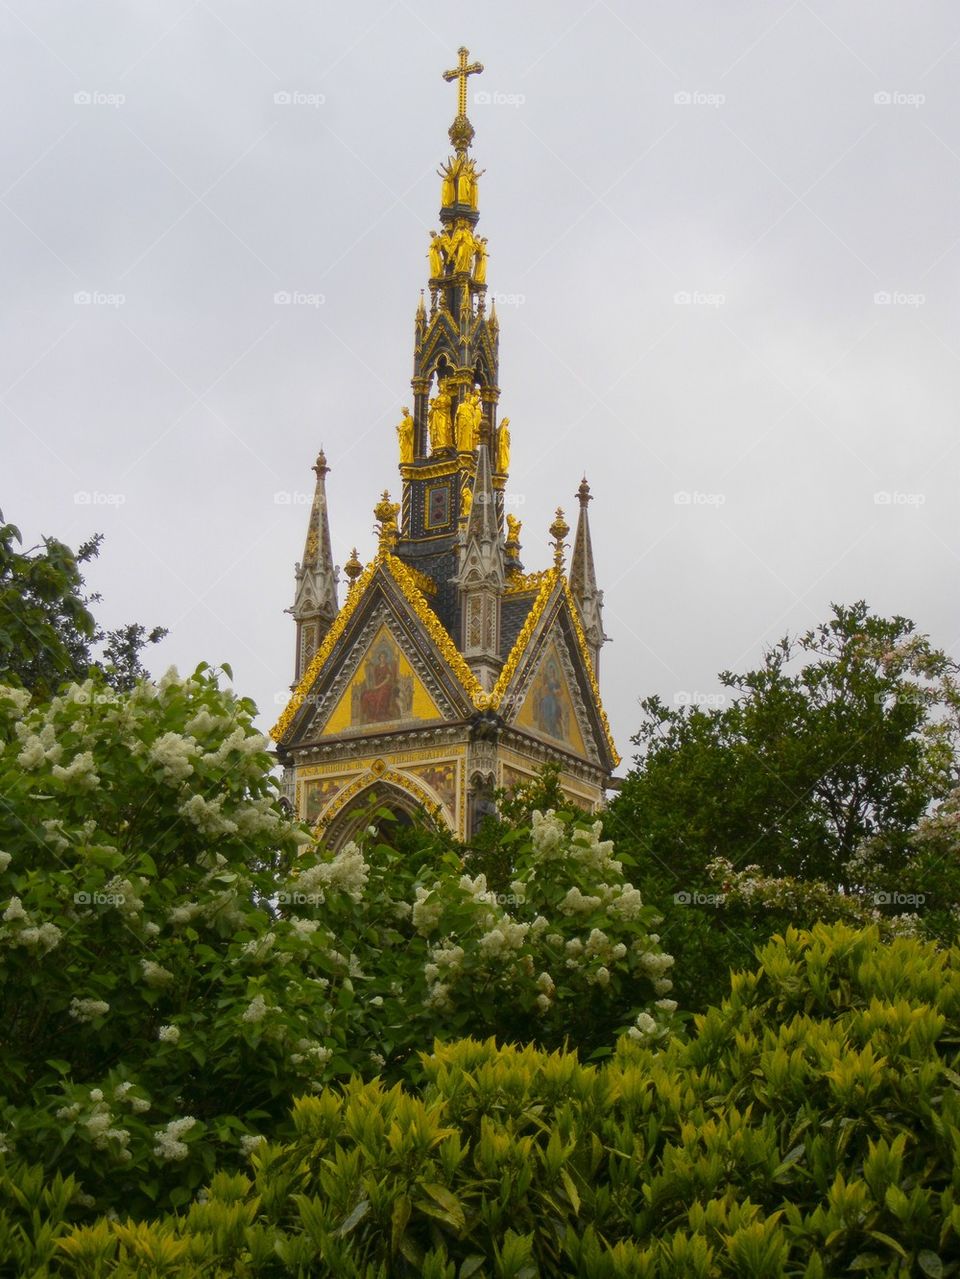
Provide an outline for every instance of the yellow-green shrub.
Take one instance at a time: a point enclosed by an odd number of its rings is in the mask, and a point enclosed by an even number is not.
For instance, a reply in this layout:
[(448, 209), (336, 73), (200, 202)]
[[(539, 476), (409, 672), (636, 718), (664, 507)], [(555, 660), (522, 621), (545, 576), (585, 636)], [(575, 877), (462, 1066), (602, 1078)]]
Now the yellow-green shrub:
[[(735, 977), (727, 1000), (698, 1019), (691, 1040), (654, 1048), (624, 1038), (601, 1065), (583, 1065), (574, 1054), (467, 1041), (437, 1045), (424, 1059), (424, 1084), (413, 1093), (360, 1078), (295, 1103), (292, 1140), (255, 1149), (249, 1176), (220, 1174), (187, 1212), (151, 1223), (105, 1222), (71, 1227), (53, 1215), (51, 1273), (89, 1277), (113, 1274), (387, 1276), (545, 1276), (774, 1279), (784, 1275), (815, 1279), (865, 1271), (873, 1275), (952, 1275), (960, 1263), (960, 953), (908, 938), (884, 944), (875, 931), (831, 925), (774, 939), (760, 951), (757, 971)], [(0, 1232), (29, 1234), (40, 1266), (51, 1254), (51, 1242), (30, 1234), (30, 1208), (16, 1200), (10, 1179), (0, 1184)]]

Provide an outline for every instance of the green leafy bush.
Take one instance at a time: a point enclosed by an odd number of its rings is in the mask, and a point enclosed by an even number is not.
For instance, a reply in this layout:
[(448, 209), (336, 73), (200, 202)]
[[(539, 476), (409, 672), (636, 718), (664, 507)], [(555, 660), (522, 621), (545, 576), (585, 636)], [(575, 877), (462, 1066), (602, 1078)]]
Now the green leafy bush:
[(654, 919), (593, 825), (548, 811), (509, 835), (514, 878), (506, 893), (496, 893), (451, 850), (401, 853), (373, 835), (332, 857), (278, 809), (266, 740), (252, 729), (254, 706), (219, 687), (216, 674), (203, 667), (185, 679), (173, 672), (120, 693), (92, 680), (69, 686), (47, 704), (32, 705), (26, 691), (0, 687), (0, 1150), (75, 1177), (91, 1204), (141, 1213), (188, 1203), (213, 1170), (245, 1167), (245, 1150), (264, 1133), (282, 1134), (293, 1097), (352, 1074), (416, 1077), (421, 1047), (437, 1038), (496, 1035), (558, 1046), (570, 1035), (587, 1051), (610, 1044), (614, 1031), (632, 1021), (635, 1033), (656, 1040), (671, 1027), (670, 964), (650, 930)]
[(31, 1209), (43, 1192), (34, 1173), (20, 1195), (11, 1176), (0, 1183), (0, 1237), (19, 1243), (27, 1262), (52, 1258), (50, 1273), (89, 1277), (110, 1274), (388, 1276), (545, 1276), (774, 1279), (784, 1275), (815, 1279), (859, 1272), (888, 1276), (955, 1274), (960, 1263), (960, 952), (905, 938), (882, 943), (875, 929), (855, 930), (839, 923), (776, 938), (762, 950), (756, 971), (735, 976), (728, 999), (698, 1019), (693, 1037), (654, 1048), (623, 1037), (614, 1055), (599, 1065), (582, 1064), (574, 1054), (467, 1041), (437, 1046), (424, 1060), (424, 1083), (413, 1092), (358, 1078), (295, 1103), (293, 1138), (252, 1151), (250, 1175), (219, 1173), (186, 1212), (147, 1223), (104, 1220), (70, 1227), (58, 1213), (65, 1191), (50, 1187), (52, 1236), (40, 1238)]

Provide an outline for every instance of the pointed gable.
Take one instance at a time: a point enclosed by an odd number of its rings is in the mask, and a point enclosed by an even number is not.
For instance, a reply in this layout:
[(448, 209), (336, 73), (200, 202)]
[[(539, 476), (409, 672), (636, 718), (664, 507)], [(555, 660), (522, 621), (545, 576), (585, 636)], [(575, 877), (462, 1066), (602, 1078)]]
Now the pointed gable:
[(360, 653), (352, 678), (320, 729), (319, 736), (340, 735), (443, 721), (444, 715), (423, 681), (417, 674), (387, 623), (383, 621), (372, 639)]
[[(272, 732), (273, 739), (285, 746), (335, 733), (337, 723), (370, 733), (431, 721), (456, 721), (470, 715), (485, 695), (450, 637), (430, 607), (411, 570), (389, 553), (380, 553), (359, 578)], [(396, 682), (395, 692), (375, 692), (380, 683)]]
[(556, 640), (549, 640), (533, 670), (524, 698), (514, 722), (516, 726), (552, 742), (563, 746), (580, 756), (587, 757), (587, 751), (579, 724), (570, 682), (564, 668)]
[(491, 696), (491, 704), (500, 710), (507, 724), (609, 768), (620, 762), (600, 698), (586, 637), (568, 584), (558, 568), (541, 574), (539, 588)]

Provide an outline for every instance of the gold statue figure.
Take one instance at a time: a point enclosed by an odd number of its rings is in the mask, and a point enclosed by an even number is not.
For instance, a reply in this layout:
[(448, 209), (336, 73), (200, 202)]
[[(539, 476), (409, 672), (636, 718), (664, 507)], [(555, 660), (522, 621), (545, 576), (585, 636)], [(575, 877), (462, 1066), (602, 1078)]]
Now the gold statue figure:
[(473, 278), (476, 283), (481, 284), (486, 284), (487, 259), (488, 255), (486, 237), (481, 237), (474, 240), (474, 249), (475, 257)]
[(462, 489), (461, 494), (461, 499), (460, 520), (465, 521), (468, 519), (472, 508), (473, 496), (473, 492), (472, 488), (469, 484), (465, 484)]
[(470, 272), (475, 250), (476, 239), (465, 223), (461, 223), (454, 232), (451, 238), (451, 249), (455, 256), (455, 271), (460, 272)]
[(456, 186), (454, 169), (452, 164), (448, 163), (446, 167), (440, 171), (442, 178), (442, 184), (441, 203), (444, 208), (454, 204), (456, 199)]
[(507, 474), (509, 469), (511, 439), (509, 429), (510, 417), (504, 417), (500, 425), (497, 438), (496, 461), (495, 471), (500, 474)]
[(396, 429), (399, 441), (400, 459), (400, 464), (409, 464), (414, 462), (414, 446), (415, 427), (414, 420), (408, 407), (403, 407), (402, 412), (402, 418)]
[(480, 422), (482, 417), (479, 391), (473, 387), (465, 396), (456, 411), (455, 426), (457, 451), (461, 453), (473, 452), (478, 447)]
[(439, 385), (437, 394), (430, 403), (428, 421), (431, 445), (431, 450), (435, 453), (451, 446), (453, 441), (451, 415), (452, 398), (445, 378)]
[(431, 279), (441, 277), (443, 273), (443, 253), (445, 237), (438, 235), (436, 231), (430, 231), (431, 240), (428, 252), (430, 275)]
[(506, 519), (507, 527), (508, 531), (506, 540), (508, 544), (519, 546), (519, 542), (522, 525), (522, 521), (512, 514), (507, 514)]

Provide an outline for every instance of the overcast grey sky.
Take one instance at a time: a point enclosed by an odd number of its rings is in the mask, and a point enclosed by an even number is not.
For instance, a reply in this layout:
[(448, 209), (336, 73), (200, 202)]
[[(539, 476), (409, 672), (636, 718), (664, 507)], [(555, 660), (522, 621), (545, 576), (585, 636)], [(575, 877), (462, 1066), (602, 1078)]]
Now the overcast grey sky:
[[(440, 78), (464, 43), (487, 70), (469, 84), (491, 291), (501, 295), (501, 411), (512, 419), (513, 475), (528, 569), (548, 565), (547, 528), (558, 503), (573, 517), (581, 472), (591, 479), (593, 538), (607, 610), (601, 688), (626, 768), (643, 694), (711, 697), (719, 669), (756, 664), (765, 643), (824, 619), (831, 603), (865, 597), (877, 610), (907, 614), (958, 657), (958, 444), (960, 208), (960, 7), (945, 0), (581, 3), (265, 3), (0, 0), (4, 129), (0, 213), (4, 275), (0, 361), (1, 507), (30, 540), (49, 532), (73, 544), (100, 529), (107, 541), (88, 582), (104, 594), (103, 619), (170, 626), (152, 668), (227, 660), (269, 727), (281, 709), (293, 669), (293, 625), (288, 616), (318, 446), (327, 450), (335, 559), (374, 554), (372, 505), (385, 485), (398, 495), (394, 425), (409, 393), (413, 322), (456, 92)], [(275, 305), (281, 291), (313, 296), (313, 304)]]

